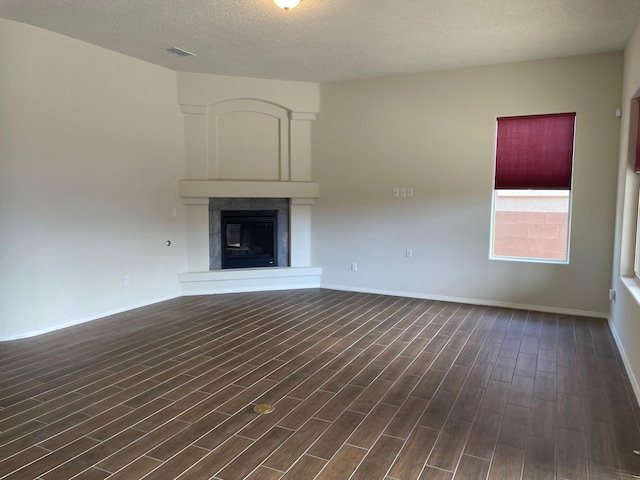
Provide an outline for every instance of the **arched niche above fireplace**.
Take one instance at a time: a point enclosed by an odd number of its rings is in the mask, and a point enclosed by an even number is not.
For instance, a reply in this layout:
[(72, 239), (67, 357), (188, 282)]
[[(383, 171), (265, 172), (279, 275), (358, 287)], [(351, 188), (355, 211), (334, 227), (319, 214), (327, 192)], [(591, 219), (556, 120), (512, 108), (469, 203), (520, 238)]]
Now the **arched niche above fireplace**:
[(290, 125), (290, 112), (283, 107), (263, 100), (247, 99), (230, 99), (211, 105), (206, 109), (209, 120), (208, 141), (208, 179), (231, 180), (289, 181), (290, 177), (290, 143), (289, 139)]

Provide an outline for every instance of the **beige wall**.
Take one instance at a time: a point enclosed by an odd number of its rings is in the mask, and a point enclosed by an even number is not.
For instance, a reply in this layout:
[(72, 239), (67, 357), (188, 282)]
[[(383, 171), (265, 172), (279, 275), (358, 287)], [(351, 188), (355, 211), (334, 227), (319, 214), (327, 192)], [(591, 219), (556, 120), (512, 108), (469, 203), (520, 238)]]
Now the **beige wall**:
[(635, 158), (638, 106), (635, 98), (640, 97), (640, 24), (636, 29), (626, 49), (624, 59), (624, 74), (622, 98), (623, 111), (620, 147), (620, 163), (618, 185), (618, 201), (617, 205), (615, 255), (613, 265), (613, 288), (617, 294), (616, 301), (612, 305), (611, 325), (613, 329), (627, 367), (636, 395), (640, 400), (640, 389), (638, 381), (640, 377), (640, 350), (637, 345), (640, 338), (640, 283), (633, 278), (634, 248), (640, 175), (634, 174), (631, 167)]
[[(612, 114), (621, 104), (622, 56), (618, 53), (501, 66), (323, 84), (321, 110), (313, 128), (313, 172), (310, 180), (320, 182), (322, 195), (313, 209), (313, 264), (324, 267), (323, 283), (328, 286), (568, 311), (607, 313), (612, 264), (616, 178), (620, 121)], [(26, 25), (0, 20), (0, 283), (0, 340), (52, 329), (180, 294), (177, 273), (186, 271), (184, 207), (178, 196), (178, 180), (185, 177), (183, 118), (177, 103), (194, 103), (184, 92), (220, 91), (216, 82), (196, 76), (190, 88), (177, 90), (175, 73), (125, 56)], [(489, 261), (494, 125), (497, 115), (574, 111), (578, 113), (570, 266)], [(640, 35), (637, 31), (626, 53), (622, 149), (628, 149), (628, 96), (640, 87)], [(621, 208), (638, 177), (621, 175), (615, 266), (628, 270), (629, 207)], [(638, 304), (615, 282), (619, 294), (613, 322), (623, 338), (637, 338)], [(293, 110), (318, 111), (318, 105), (303, 106), (316, 86), (284, 83), (273, 86), (303, 99)], [(393, 187), (413, 188), (413, 197), (393, 198)], [(628, 362), (638, 372), (640, 361), (628, 343)], [(358, 272), (350, 271), (350, 262), (358, 262)], [(413, 249), (413, 258), (405, 257), (405, 248)], [(128, 275), (132, 285), (123, 286), (123, 276)], [(263, 83), (243, 80), (249, 87)]]
[[(40, 29), (0, 19), (0, 243), (0, 339), (15, 338), (60, 327), (179, 294), (177, 274), (185, 265), (183, 208), (177, 196), (178, 180), (184, 172), (183, 121), (176, 99), (176, 76), (174, 72)], [(130, 276), (130, 286), (123, 286), (124, 275)], [(172, 216), (172, 208), (177, 208), (177, 217)]]
[[(451, 71), (323, 84), (321, 110), (313, 130), (313, 179), (321, 184), (321, 196), (314, 209), (313, 224), (314, 264), (322, 265), (324, 286), (498, 304), (526, 306), (553, 310), (607, 314), (612, 261), (616, 179), (620, 121), (614, 114), (620, 103), (623, 55), (615, 53)], [(577, 114), (570, 265), (556, 265), (489, 260), (495, 121), (497, 116), (572, 111)], [(394, 198), (393, 187), (412, 187), (414, 197)], [(350, 270), (351, 261), (359, 264), (357, 273)], [(413, 249), (412, 259), (405, 256), (407, 247)]]

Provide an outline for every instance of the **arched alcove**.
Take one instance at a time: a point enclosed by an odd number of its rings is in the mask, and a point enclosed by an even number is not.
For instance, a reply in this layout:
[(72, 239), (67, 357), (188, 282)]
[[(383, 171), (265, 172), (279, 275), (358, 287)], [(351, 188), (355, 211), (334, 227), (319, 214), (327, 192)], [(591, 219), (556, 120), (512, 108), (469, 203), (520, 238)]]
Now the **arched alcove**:
[(280, 106), (264, 101), (252, 99), (231, 99), (211, 105), (207, 109), (208, 123), (208, 179), (225, 180), (237, 180), (288, 181), (290, 177), (290, 116), (288, 110)]

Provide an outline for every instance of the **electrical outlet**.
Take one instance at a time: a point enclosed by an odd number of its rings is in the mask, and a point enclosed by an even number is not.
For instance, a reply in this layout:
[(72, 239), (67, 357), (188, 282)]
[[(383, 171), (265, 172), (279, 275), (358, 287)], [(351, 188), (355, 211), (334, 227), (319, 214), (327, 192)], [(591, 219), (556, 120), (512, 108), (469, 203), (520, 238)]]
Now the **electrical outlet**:
[(130, 284), (130, 279), (128, 275), (125, 275), (123, 279), (123, 282), (124, 286), (129, 286)]
[(413, 253), (411, 248), (407, 248), (405, 252), (405, 254), (407, 258), (411, 258)]
[(351, 271), (352, 271), (356, 272), (358, 269), (358, 264), (355, 262), (351, 262)]
[(395, 197), (399, 197), (400, 195), (400, 189), (396, 187), (396, 188), (393, 189), (393, 196)]

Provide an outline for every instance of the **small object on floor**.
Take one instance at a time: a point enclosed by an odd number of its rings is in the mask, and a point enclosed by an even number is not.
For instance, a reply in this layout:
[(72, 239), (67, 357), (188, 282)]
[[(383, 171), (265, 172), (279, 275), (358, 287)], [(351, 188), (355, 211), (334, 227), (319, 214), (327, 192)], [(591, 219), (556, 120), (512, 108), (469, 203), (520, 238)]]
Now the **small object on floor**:
[(636, 456), (640, 456), (640, 450), (633, 450), (633, 452)]
[(255, 406), (254, 406), (253, 410), (255, 413), (262, 414), (267, 414), (272, 413), (275, 409), (273, 405), (267, 404), (259, 404)]

